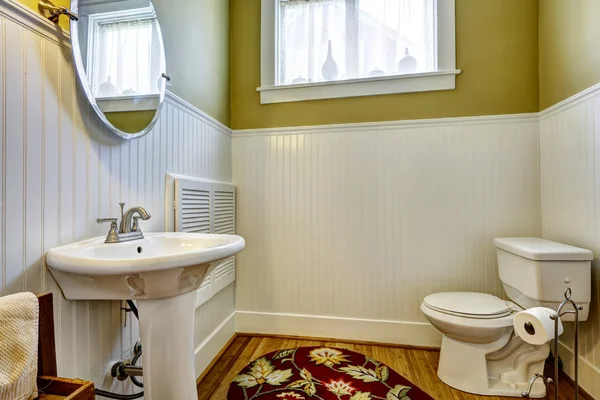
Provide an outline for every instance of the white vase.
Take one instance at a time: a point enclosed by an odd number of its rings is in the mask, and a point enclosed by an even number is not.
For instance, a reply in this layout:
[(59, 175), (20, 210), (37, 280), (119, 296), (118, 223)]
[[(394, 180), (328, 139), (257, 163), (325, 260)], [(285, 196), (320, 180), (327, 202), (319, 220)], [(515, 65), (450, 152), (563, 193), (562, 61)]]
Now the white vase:
[(292, 81), (292, 84), (303, 84), (308, 82), (307, 80), (300, 75)]
[(100, 97), (113, 97), (117, 95), (117, 89), (115, 85), (112, 82), (111, 76), (109, 75), (106, 81), (100, 85), (99, 90)]
[(417, 61), (414, 57), (409, 54), (409, 49), (405, 47), (405, 55), (398, 63), (398, 73), (403, 74), (408, 74), (413, 73), (416, 71), (417, 67)]
[(377, 67), (375, 69), (369, 72), (367, 76), (370, 77), (380, 77), (385, 75), (385, 72)]
[(327, 58), (322, 68), (322, 75), (325, 80), (329, 81), (336, 80), (338, 76), (339, 69), (337, 64), (333, 58), (332, 53), (332, 43), (330, 39), (328, 42), (328, 51)]

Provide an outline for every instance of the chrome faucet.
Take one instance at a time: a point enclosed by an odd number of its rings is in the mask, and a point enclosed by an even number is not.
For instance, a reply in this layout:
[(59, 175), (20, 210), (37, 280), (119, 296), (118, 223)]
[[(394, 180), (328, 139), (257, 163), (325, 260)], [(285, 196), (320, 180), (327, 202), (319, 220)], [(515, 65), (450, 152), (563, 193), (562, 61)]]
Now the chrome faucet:
[[(124, 211), (125, 203), (121, 202), (120, 204), (121, 210), (121, 221), (118, 225), (118, 218), (98, 218), (96, 223), (100, 224), (106, 222), (111, 222), (111, 227), (104, 243), (118, 243), (141, 239), (145, 238), (139, 226), (139, 219), (146, 220), (150, 219), (151, 217), (150, 213), (144, 208), (140, 206), (133, 207), (126, 211)], [(133, 216), (137, 213), (140, 216)]]
[[(147, 220), (151, 218), (150, 213), (144, 208), (140, 206), (135, 206), (124, 212), (125, 203), (121, 202), (120, 204), (121, 210), (121, 220), (119, 232), (123, 233), (127, 233), (139, 231), (140, 235), (142, 230), (139, 230), (138, 219)], [(140, 217), (133, 217), (134, 213), (138, 213)], [(133, 225), (132, 224), (132, 219), (134, 220)]]

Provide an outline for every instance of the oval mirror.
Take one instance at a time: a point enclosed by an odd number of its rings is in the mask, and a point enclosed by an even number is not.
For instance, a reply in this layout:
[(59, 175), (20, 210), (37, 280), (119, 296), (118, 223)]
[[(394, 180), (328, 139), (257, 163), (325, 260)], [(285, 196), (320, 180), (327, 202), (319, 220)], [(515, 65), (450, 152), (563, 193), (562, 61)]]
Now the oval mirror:
[(150, 131), (158, 119), (164, 98), (167, 79), (165, 55), (161, 29), (152, 2), (148, 0), (71, 0), (71, 10), (80, 16), (78, 21), (71, 21), (71, 42), (78, 76), (91, 105), (105, 125), (122, 138), (131, 139), (141, 137)]

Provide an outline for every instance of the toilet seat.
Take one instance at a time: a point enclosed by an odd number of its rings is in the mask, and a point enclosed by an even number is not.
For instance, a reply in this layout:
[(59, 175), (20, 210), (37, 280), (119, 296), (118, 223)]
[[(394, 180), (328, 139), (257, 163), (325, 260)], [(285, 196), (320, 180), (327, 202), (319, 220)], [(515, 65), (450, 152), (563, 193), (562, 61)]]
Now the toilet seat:
[(511, 315), (517, 306), (490, 294), (470, 292), (446, 292), (444, 293), (438, 293), (427, 296), (423, 301), (423, 305), (428, 308), (439, 313), (457, 317), (475, 319), (497, 319), (506, 317)]
[[(493, 318), (475, 318), (453, 315), (446, 312), (440, 312), (429, 307), (422, 303), (421, 310), (430, 322), (440, 330), (439, 324), (445, 327), (452, 326), (452, 329), (445, 328), (446, 331), (450, 330), (463, 336), (462, 340), (481, 343), (481, 340), (467, 340), (466, 337), (474, 336), (479, 336), (482, 331), (493, 330), (508, 328), (513, 329), (514, 313), (503, 317)], [(495, 336), (496, 334), (491, 335)]]

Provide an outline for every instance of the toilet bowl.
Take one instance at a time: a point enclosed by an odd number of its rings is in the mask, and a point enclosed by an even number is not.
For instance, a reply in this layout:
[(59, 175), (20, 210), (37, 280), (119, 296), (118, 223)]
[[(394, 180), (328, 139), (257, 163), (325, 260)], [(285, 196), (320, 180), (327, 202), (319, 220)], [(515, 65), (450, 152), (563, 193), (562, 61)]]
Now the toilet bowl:
[[(517, 305), (488, 294), (459, 292), (461, 293), (438, 293), (426, 297), (421, 306), (421, 310), (432, 325), (443, 333), (443, 338), (437, 376), (446, 384), (462, 391), (482, 395), (509, 396), (518, 396), (527, 389), (529, 378), (536, 372), (541, 372), (549, 352), (549, 345), (536, 346), (528, 345), (513, 334), (513, 324), (514, 314), (523, 309)], [(540, 380), (534, 384), (531, 394), (531, 398), (540, 398), (545, 396), (545, 386)]]
[[(549, 344), (535, 345), (528, 344), (514, 334), (514, 315), (528, 308), (540, 306), (556, 309), (563, 299), (564, 287), (571, 287), (574, 296), (578, 292), (576, 302), (585, 308), (580, 314), (580, 320), (586, 320), (591, 299), (591, 261), (593, 257), (591, 251), (536, 238), (508, 238), (493, 240), (497, 249), (499, 274), (505, 293), (510, 300), (503, 300), (490, 294), (467, 292), (455, 292), (437, 293), (426, 296), (421, 305), (421, 310), (429, 322), (443, 334), (438, 372), (438, 377), (446, 384), (462, 391), (482, 395), (518, 397), (527, 389), (530, 379), (537, 373), (543, 374), (545, 360), (549, 354)], [(543, 398), (546, 394), (546, 388), (542, 380), (537, 380), (532, 387), (530, 398)], [(568, 321), (572, 316), (565, 316), (562, 321)]]

